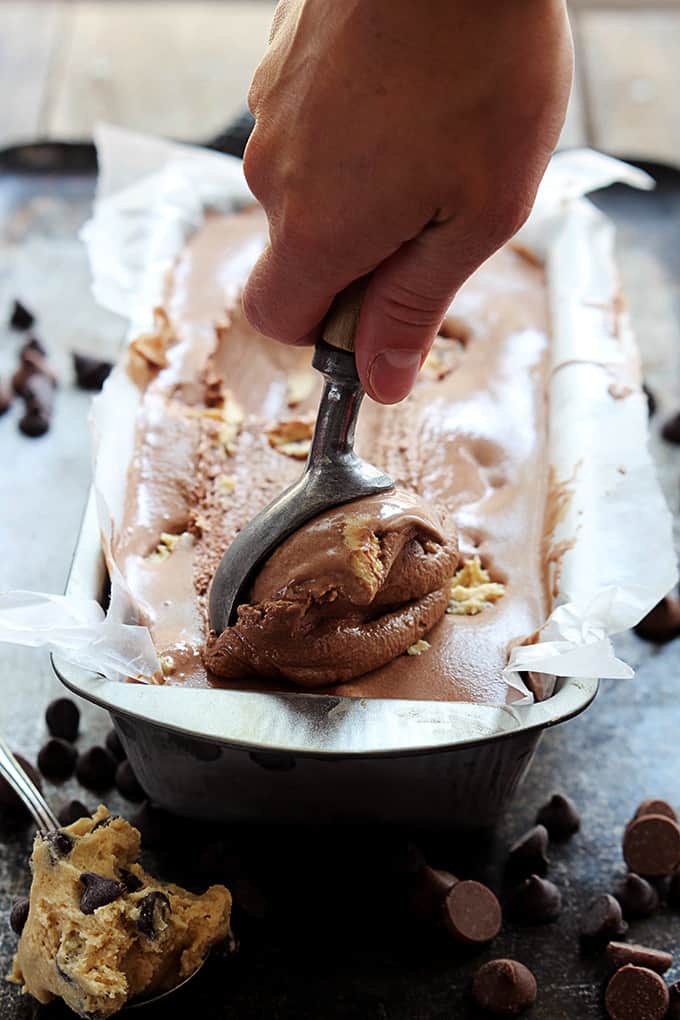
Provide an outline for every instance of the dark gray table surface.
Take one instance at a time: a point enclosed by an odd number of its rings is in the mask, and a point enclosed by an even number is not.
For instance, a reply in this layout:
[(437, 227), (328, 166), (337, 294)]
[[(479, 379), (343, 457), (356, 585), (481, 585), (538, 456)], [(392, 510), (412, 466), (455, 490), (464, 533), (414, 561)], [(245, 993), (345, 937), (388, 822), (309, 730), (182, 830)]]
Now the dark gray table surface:
[[(242, 917), (237, 925), (241, 950), (228, 960), (215, 960), (177, 999), (139, 1014), (154, 1018), (194, 1015), (206, 1018), (433, 1020), (475, 1016), (465, 997), (470, 975), (481, 959), (509, 955), (526, 962), (538, 976), (539, 999), (527, 1016), (533, 1020), (593, 1020), (604, 1016), (602, 959), (582, 957), (577, 938), (580, 914), (591, 895), (609, 889), (622, 868), (620, 833), (637, 802), (648, 796), (666, 797), (680, 807), (678, 740), (680, 733), (680, 641), (656, 648), (625, 634), (618, 642), (619, 651), (638, 671), (633, 682), (605, 682), (596, 703), (581, 717), (545, 735), (533, 767), (511, 810), (494, 833), (478, 837), (371, 831), (232, 830), (228, 835), (227, 879), (247, 873), (268, 896), (269, 908), (263, 922)], [(88, 272), (77, 234), (92, 198), (90, 177), (20, 177), (0, 176), (0, 323), (16, 294), (39, 313), (37, 332), (45, 341), (62, 382), (52, 431), (35, 442), (17, 432), (18, 406), (0, 420), (0, 589), (15, 588), (62, 591), (91, 473), (86, 420), (89, 397), (72, 386), (69, 353), (72, 348), (114, 355), (125, 324), (96, 308), (89, 294)], [(480, 956), (464, 956), (446, 940), (414, 927), (405, 909), (400, 882), (382, 862), (410, 836), (420, 842), (431, 862), (467, 877), (482, 877), (503, 893), (503, 861), (508, 842), (533, 820), (537, 807), (558, 788), (573, 796), (582, 811), (583, 829), (571, 842), (553, 848), (550, 876), (561, 887), (566, 905), (559, 922), (533, 930), (506, 924), (500, 937)], [(597, 198), (619, 222), (619, 259), (643, 356), (645, 377), (660, 401), (651, 442), (669, 504), (678, 511), (678, 451), (658, 439), (659, 424), (677, 403), (680, 258), (680, 182), (675, 172), (660, 172), (660, 187), (653, 196), (615, 187)], [(43, 707), (60, 690), (45, 653), (0, 645), (0, 730), (33, 761), (45, 735)], [(161, 836), (155, 862), (165, 875), (198, 885), (212, 877), (199, 859), (200, 848), (216, 834), (186, 824)], [(5, 915), (14, 896), (26, 890), (31, 831), (0, 815), (0, 915)], [(669, 976), (680, 979), (680, 914), (666, 910), (631, 927), (630, 938), (676, 952), (677, 964)], [(0, 1020), (72, 1016), (62, 1005), (43, 1007), (0, 982)], [(81, 748), (102, 740), (108, 726), (106, 714), (84, 704)], [(97, 801), (71, 781), (58, 786), (46, 782), (47, 795), (56, 808), (75, 795), (91, 806)], [(0, 378), (11, 372), (20, 339), (0, 325)], [(7, 972), (16, 940), (5, 924), (0, 922), (0, 970)], [(113, 811), (130, 814), (132, 806), (113, 794), (106, 799)], [(645, 570), (643, 548), (629, 551)]]

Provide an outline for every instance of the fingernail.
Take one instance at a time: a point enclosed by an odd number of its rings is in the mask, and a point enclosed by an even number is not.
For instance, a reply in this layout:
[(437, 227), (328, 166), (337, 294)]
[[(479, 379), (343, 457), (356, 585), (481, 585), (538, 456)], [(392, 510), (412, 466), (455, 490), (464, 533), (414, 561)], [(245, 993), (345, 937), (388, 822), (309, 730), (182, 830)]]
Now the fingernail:
[(376, 355), (369, 368), (369, 379), (370, 385), (375, 395), (382, 403), (391, 404), (401, 400), (410, 392), (420, 368), (422, 359), (422, 352), (405, 349), (387, 349)]

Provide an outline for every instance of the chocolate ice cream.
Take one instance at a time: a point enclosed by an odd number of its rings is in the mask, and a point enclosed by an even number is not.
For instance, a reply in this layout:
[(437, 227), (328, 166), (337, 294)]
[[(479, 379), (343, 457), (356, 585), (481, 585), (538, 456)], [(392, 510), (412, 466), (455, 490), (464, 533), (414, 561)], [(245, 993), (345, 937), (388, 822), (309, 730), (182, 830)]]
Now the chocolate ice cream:
[[(240, 311), (240, 290), (268, 235), (263, 211), (254, 209), (236, 214), (209, 216), (184, 249), (168, 279), (155, 332), (142, 338), (133, 353), (131, 371), (142, 393), (135, 452), (128, 480), (124, 525), (116, 535), (113, 554), (161, 657), (164, 683), (275, 691), (290, 690), (293, 671), (298, 683), (322, 683), (304, 675), (306, 655), (318, 656), (324, 646), (318, 639), (280, 653), (274, 632), (281, 624), (280, 609), (270, 617), (265, 641), (257, 602), (267, 602), (298, 575), (278, 579), (267, 570), (218, 663), (232, 680), (207, 671), (203, 655), (208, 634), (206, 598), (214, 571), (237, 531), (299, 475), (308, 447), (322, 380), (311, 368), (311, 349), (281, 345), (254, 332)], [(456, 700), (498, 705), (517, 697), (501, 676), (512, 645), (531, 640), (550, 612), (546, 562), (552, 552), (545, 538), (548, 485), (546, 428), (547, 304), (543, 269), (508, 245), (488, 261), (459, 291), (411, 396), (400, 404), (384, 408), (365, 400), (357, 431), (357, 452), (395, 478), (400, 492), (411, 493), (427, 516), (442, 506), (458, 533), (460, 560), (455, 589), (445, 606), (438, 564), (428, 595), (412, 594), (419, 619), (434, 624), (423, 640), (414, 625), (407, 638), (404, 606), (396, 606), (402, 637), (391, 646), (396, 656), (386, 662), (386, 644), (380, 636), (370, 651), (367, 607), (359, 606), (360, 629), (352, 636), (353, 652), (364, 647), (363, 664), (378, 667), (331, 684), (323, 692), (356, 696)], [(310, 619), (316, 639), (326, 627), (338, 637), (338, 620), (315, 611)], [(299, 597), (290, 610), (301, 627)], [(400, 654), (412, 633), (414, 638), (411, 655)], [(213, 668), (219, 661), (212, 646), (207, 659)], [(257, 630), (257, 648), (243, 649)]]
[(208, 669), (222, 677), (235, 680), (250, 676), (286, 678), (301, 686), (315, 687), (353, 679), (391, 661), (421, 639), (445, 613), (450, 597), (450, 583), (458, 558), (456, 531), (444, 512), (426, 508), (410, 493), (398, 491), (386, 496), (371, 496), (322, 514), (283, 543), (265, 565), (255, 582), (249, 603), (239, 607), (237, 623), (209, 641), (205, 659)]

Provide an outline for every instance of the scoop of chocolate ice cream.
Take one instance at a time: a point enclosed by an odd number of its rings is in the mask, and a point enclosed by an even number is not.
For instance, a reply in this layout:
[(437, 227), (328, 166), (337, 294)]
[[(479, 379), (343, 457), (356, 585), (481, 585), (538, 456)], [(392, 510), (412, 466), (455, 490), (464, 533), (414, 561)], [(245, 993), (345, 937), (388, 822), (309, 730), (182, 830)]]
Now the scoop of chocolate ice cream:
[(254, 676), (288, 679), (299, 686), (316, 687), (347, 681), (386, 664), (425, 636), (444, 614), (449, 600), (450, 581), (459, 560), (455, 528), (443, 509), (426, 506), (408, 492), (397, 490), (385, 496), (371, 496), (323, 513), (286, 540), (269, 559), (255, 580), (248, 604), (240, 605), (236, 624), (208, 641), (205, 656), (206, 666), (212, 673), (231, 680)]

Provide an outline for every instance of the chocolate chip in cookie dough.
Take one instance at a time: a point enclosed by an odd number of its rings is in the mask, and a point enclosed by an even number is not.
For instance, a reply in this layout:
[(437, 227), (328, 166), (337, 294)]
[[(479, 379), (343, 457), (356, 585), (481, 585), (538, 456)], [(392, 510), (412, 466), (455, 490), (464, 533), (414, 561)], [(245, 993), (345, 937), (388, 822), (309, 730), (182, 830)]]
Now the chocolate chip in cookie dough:
[(562, 906), (562, 899), (561, 892), (555, 884), (537, 875), (531, 875), (511, 894), (507, 906), (508, 911), (515, 920), (521, 923), (533, 925), (548, 923), (554, 920), (559, 916)]
[(125, 752), (119, 737), (115, 729), (111, 729), (107, 734), (105, 741), (106, 748), (118, 761), (122, 761), (126, 757)]
[(535, 825), (515, 841), (510, 848), (508, 859), (508, 870), (516, 874), (545, 874), (548, 868), (549, 860), (547, 853), (549, 840), (549, 835), (545, 825)]
[(47, 833), (44, 838), (47, 844), (52, 863), (56, 863), (59, 860), (68, 856), (73, 848), (74, 842), (73, 838), (69, 835), (61, 830), (55, 830)]
[(74, 701), (69, 698), (59, 698), (52, 701), (48, 706), (45, 713), (46, 724), (51, 735), (72, 742), (77, 739), (80, 720), (80, 710)]
[(170, 901), (164, 893), (155, 890), (148, 893), (139, 903), (139, 913), (136, 924), (139, 931), (148, 938), (152, 940), (167, 926), (167, 920), (170, 910)]
[(645, 640), (659, 644), (668, 642), (680, 635), (680, 602), (675, 596), (667, 595), (633, 628), (637, 635)]
[(76, 775), (80, 783), (86, 788), (95, 792), (100, 792), (110, 789), (113, 784), (117, 765), (112, 755), (104, 748), (97, 745), (82, 754), (77, 758)]
[(589, 904), (586, 912), (582, 919), (580, 937), (584, 945), (594, 947), (624, 935), (628, 929), (628, 924), (624, 921), (620, 904), (614, 897), (608, 894), (596, 896)]
[[(16, 793), (11, 785), (0, 774), (0, 808), (18, 816), (24, 817), (28, 820), (30, 815), (23, 802)], [(31, 779), (38, 789), (42, 791), (42, 778), (34, 766), (23, 756), (15, 752), (14, 756), (22, 768)]]
[(115, 784), (117, 789), (123, 797), (131, 801), (140, 802), (144, 800), (146, 795), (136, 777), (128, 760), (123, 760), (118, 764), (115, 775)]
[(129, 894), (137, 891), (143, 887), (143, 882), (132, 872), (126, 869), (121, 868), (119, 873), (121, 881)]
[(77, 386), (81, 389), (91, 391), (99, 391), (111, 372), (113, 367), (111, 362), (90, 356), (72, 352), (73, 363)]
[(77, 759), (77, 752), (70, 742), (57, 737), (51, 737), (43, 746), (38, 755), (38, 766), (41, 772), (46, 778), (57, 781), (69, 778), (73, 773)]
[(545, 826), (551, 839), (558, 841), (566, 840), (580, 829), (580, 817), (572, 800), (564, 795), (557, 793), (539, 810), (536, 819), (536, 824)]
[(669, 992), (662, 976), (649, 969), (628, 964), (616, 971), (610, 980), (605, 995), (605, 1007), (611, 1020), (662, 1020), (666, 1015), (669, 1004)]
[(62, 806), (62, 807), (57, 813), (57, 818), (62, 826), (66, 826), (70, 825), (81, 818), (90, 816), (91, 812), (83, 803), (77, 800), (71, 800)]
[(535, 1002), (537, 995), (537, 985), (535, 977), (527, 967), (517, 961), (508, 959), (498, 959), (489, 961), (481, 966), (474, 975), (471, 990), (472, 999), (482, 1009), (494, 1015), (510, 1017), (519, 1015), (525, 1011)]
[(660, 974), (664, 973), (672, 966), (673, 958), (670, 953), (636, 944), (614, 941), (610, 941), (606, 948), (606, 956), (609, 962), (617, 969), (628, 964), (632, 964), (650, 969)]
[(23, 303), (16, 299), (13, 303), (12, 309), (9, 320), (9, 325), (11, 329), (18, 331), (25, 331), (31, 328), (35, 321), (35, 316)]
[(647, 880), (636, 874), (631, 872), (618, 882), (614, 888), (613, 894), (620, 904), (625, 919), (633, 919), (647, 917), (654, 913), (659, 907), (659, 896), (657, 891)]
[(80, 880), (84, 887), (80, 902), (80, 909), (82, 913), (89, 915), (101, 907), (107, 905), (126, 893), (125, 886), (119, 881), (91, 872), (85, 872), (80, 875)]
[(670, 876), (680, 865), (680, 827), (676, 822), (664, 815), (643, 815), (629, 824), (624, 833), (623, 846), (624, 859), (631, 871), (646, 877)]
[(446, 929), (459, 941), (469, 945), (483, 945), (494, 939), (500, 930), (502, 922), (502, 914), (500, 905), (494, 893), (486, 886), (476, 881), (467, 880), (456, 883), (449, 891), (443, 903), (443, 918)]
[(29, 897), (21, 897), (14, 900), (10, 913), (9, 923), (12, 929), (17, 935), (21, 935), (29, 914), (30, 902)]

